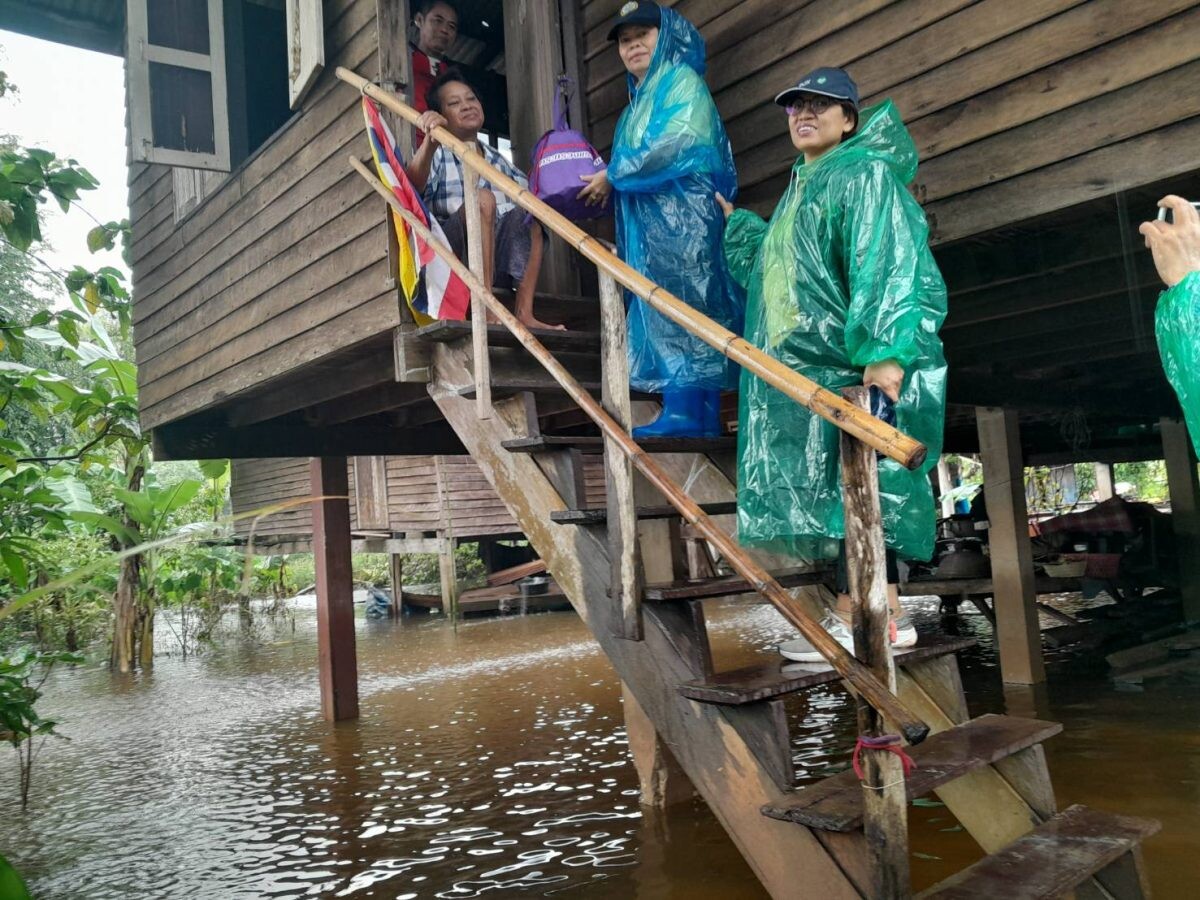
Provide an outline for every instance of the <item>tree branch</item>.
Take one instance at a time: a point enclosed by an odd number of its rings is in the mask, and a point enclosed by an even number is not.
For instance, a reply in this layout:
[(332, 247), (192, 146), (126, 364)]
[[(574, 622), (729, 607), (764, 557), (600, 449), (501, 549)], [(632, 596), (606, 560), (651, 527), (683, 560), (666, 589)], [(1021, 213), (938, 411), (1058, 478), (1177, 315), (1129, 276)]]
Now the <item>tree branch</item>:
[(18, 462), (37, 462), (41, 463), (70, 461), (79, 459), (107, 436), (112, 426), (112, 422), (108, 421), (97, 436), (71, 455), (39, 457), (26, 457), (18, 458)]

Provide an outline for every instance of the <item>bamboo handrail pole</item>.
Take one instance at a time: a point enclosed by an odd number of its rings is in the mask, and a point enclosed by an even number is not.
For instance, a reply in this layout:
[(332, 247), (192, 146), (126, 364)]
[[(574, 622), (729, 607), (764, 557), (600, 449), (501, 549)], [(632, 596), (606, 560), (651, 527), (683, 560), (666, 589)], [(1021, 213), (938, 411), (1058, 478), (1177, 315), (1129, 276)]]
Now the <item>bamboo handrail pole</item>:
[[(487, 163), (479, 153), (471, 153), (469, 145), (442, 127), (433, 129), (432, 136), (462, 159), (463, 164), (485, 178), (517, 204), (534, 215), (579, 252), (667, 318), (679, 325), (793, 400), (911, 470), (923, 464), (927, 452), (924, 445), (799, 374), (685, 303), (624, 263), (603, 244), (536, 197), (531, 192)], [(416, 126), (421, 115), (401, 100), (350, 70), (338, 66), (336, 76)]]
[(875, 676), (800, 608), (790, 595), (724, 531), (716, 527), (700, 507), (675, 484), (663, 470), (604, 409), (522, 323), (479, 282), (465, 265), (426, 228), (359, 159), (351, 155), (349, 163), (465, 282), (472, 291), (478, 291), (488, 308), (518, 339), (522, 345), (552, 376), (563, 389), (633, 463), (649, 482), (663, 494), (688, 522), (697, 528), (726, 558), (737, 573), (750, 581), (829, 662), (838, 673), (849, 682), (885, 717), (895, 722), (910, 743), (920, 743), (928, 733), (929, 727), (909, 710)]

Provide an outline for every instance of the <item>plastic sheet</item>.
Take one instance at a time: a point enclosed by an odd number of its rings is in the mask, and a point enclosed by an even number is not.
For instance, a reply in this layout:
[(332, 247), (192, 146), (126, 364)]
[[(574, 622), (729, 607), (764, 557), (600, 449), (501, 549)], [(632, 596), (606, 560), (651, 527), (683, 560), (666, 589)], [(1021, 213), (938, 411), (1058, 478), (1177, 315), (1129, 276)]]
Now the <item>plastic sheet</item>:
[[(617, 123), (608, 177), (614, 191), (618, 253), (632, 267), (729, 329), (740, 333), (744, 300), (740, 289), (729, 274), (720, 248), (725, 220), (714, 198), (715, 190), (732, 199), (736, 192), (736, 174), (728, 138), (704, 79), (705, 43), (695, 28), (672, 9), (663, 8), (659, 37), (648, 72), (639, 86), (627, 75), (631, 100)], [(637, 389), (654, 393), (673, 388), (727, 389), (736, 386), (737, 368), (711, 347), (660, 315), (636, 296), (627, 293), (631, 384)]]
[(1193, 272), (1161, 295), (1156, 310), (1156, 334), (1163, 365), (1168, 380), (1176, 392), (1194, 446), (1200, 455), (1200, 272)]
[[(946, 313), (946, 288), (927, 243), (925, 214), (904, 187), (916, 173), (916, 150), (891, 102), (863, 111), (860, 132), (810, 165), (798, 160), (789, 186), (769, 224), (744, 209), (731, 215), (725, 234), (725, 255), (735, 278), (749, 290), (745, 337), (757, 346), (830, 391), (861, 384), (866, 365), (895, 358), (907, 373), (896, 409), (897, 427), (926, 444), (929, 456), (921, 471), (909, 471), (888, 458), (879, 461), (881, 501), (887, 545), (906, 558), (929, 559), (934, 545), (935, 510), (928, 473), (940, 456), (945, 412), (946, 366), (938, 331)], [(844, 533), (839, 454), (839, 430), (748, 373), (742, 373), (739, 416), (739, 539), (748, 544), (808, 558), (832, 558)]]

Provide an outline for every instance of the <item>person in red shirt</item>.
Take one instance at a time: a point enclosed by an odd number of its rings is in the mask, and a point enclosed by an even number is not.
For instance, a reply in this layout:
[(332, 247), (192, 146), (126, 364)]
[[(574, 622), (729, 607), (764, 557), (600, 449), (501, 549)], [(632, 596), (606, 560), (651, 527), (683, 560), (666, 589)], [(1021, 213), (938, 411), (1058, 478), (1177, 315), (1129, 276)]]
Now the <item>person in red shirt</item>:
[[(447, 0), (422, 0), (413, 19), (418, 33), (416, 44), (410, 44), (412, 60), (412, 76), (411, 105), (421, 113), (427, 110), (426, 96), (441, 71), (454, 64), (444, 57), (457, 39), (459, 18), (456, 8)], [(418, 131), (418, 140), (424, 136)]]

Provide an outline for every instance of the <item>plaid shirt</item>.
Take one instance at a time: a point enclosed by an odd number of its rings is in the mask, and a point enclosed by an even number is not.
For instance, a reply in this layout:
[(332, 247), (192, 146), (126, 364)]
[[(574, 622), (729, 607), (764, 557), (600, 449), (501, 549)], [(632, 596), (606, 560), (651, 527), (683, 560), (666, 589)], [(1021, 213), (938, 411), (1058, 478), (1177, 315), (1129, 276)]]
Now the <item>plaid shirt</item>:
[[(440, 145), (434, 152), (429, 175), (423, 194), (425, 204), (437, 219), (444, 221), (457, 212), (464, 202), (464, 183), (462, 162), (450, 151)], [(510, 163), (495, 149), (480, 141), (484, 159), (523, 187), (528, 187), (528, 178)], [(512, 200), (499, 190), (493, 188), (497, 206), (496, 215), (498, 219), (516, 207)], [(492, 188), (489, 182), (481, 180), (481, 188)]]

